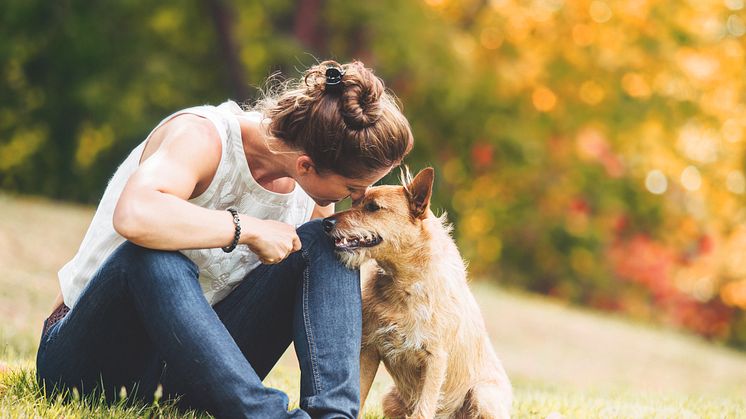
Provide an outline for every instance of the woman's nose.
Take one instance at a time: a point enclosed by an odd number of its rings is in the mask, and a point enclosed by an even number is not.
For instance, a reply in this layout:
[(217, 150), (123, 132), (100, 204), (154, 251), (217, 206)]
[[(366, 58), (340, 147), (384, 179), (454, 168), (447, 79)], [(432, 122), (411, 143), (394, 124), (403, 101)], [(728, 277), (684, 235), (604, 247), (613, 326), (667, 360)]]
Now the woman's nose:
[(365, 194), (364, 190), (363, 192), (357, 192), (350, 195), (351, 201), (352, 199), (353, 204), (360, 202), (363, 198)]

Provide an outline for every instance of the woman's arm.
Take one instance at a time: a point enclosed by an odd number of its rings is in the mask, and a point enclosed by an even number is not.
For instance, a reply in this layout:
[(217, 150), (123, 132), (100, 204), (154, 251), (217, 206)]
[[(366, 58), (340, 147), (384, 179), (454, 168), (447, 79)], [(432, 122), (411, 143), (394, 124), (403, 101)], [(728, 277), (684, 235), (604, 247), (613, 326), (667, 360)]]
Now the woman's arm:
[(220, 247), (230, 244), (233, 232), (231, 217), (228, 212), (205, 209), (188, 202), (198, 184), (209, 183), (216, 171), (220, 160), (222, 146), (217, 132), (209, 121), (195, 115), (180, 115), (166, 123), (154, 133), (150, 140), (158, 144), (154, 151), (147, 147), (141, 163), (129, 179), (119, 199), (113, 215), (113, 227), (122, 236), (139, 245), (150, 248), (168, 250)]
[[(221, 144), (219, 135), (210, 121), (194, 115), (183, 115), (176, 117), (161, 127), (150, 140), (161, 141), (155, 150), (143, 155), (143, 161), (129, 179), (119, 199), (113, 215), (114, 228), (121, 235), (136, 244), (153, 249), (172, 250), (225, 247), (231, 243), (235, 231), (231, 214), (226, 211), (203, 208), (186, 201), (205, 190), (214, 176), (221, 158)], [(247, 244), (263, 261), (276, 263), (283, 259), (292, 251), (300, 249), (300, 242), (292, 226), (271, 220), (261, 220), (241, 214), (240, 218), (242, 227), (240, 244)]]

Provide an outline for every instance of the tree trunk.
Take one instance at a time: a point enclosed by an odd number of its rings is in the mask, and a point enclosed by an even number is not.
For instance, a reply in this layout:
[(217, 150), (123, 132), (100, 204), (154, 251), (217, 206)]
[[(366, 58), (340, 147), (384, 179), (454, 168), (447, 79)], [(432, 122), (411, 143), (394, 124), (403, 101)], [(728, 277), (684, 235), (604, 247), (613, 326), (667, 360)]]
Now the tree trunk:
[(325, 37), (320, 24), (320, 16), (323, 0), (298, 0), (293, 31), (295, 36), (305, 47), (309, 47), (314, 53), (320, 53), (325, 51)]
[(228, 72), (228, 79), (233, 98), (239, 101), (243, 101), (249, 98), (249, 91), (244, 74), (244, 69), (239, 56), (239, 49), (233, 37), (233, 31), (232, 6), (228, 0), (204, 0), (213, 21), (222, 57), (225, 62)]

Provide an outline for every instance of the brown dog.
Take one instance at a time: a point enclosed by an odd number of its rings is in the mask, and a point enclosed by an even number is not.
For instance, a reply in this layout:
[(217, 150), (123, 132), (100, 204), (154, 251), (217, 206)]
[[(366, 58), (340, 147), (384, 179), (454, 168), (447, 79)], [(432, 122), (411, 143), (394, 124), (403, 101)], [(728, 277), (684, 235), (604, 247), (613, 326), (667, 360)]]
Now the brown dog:
[(334, 238), (339, 257), (350, 267), (371, 267), (370, 260), (377, 262), (363, 280), (363, 332), (361, 354), (361, 401), (363, 405), (381, 360), (396, 384), (383, 399), (385, 416), (425, 418), (441, 417), (474, 418), (508, 418), (512, 399), (512, 389), (508, 378), (490, 343), (480, 311), (467, 285), (465, 265), (450, 234), (451, 226), (446, 223), (445, 216), (436, 219), (429, 207), (434, 175), (433, 168), (426, 168), (411, 181), (408, 173), (403, 173), (402, 186), (382, 186), (371, 188), (362, 200), (350, 209), (325, 219), (325, 230)]

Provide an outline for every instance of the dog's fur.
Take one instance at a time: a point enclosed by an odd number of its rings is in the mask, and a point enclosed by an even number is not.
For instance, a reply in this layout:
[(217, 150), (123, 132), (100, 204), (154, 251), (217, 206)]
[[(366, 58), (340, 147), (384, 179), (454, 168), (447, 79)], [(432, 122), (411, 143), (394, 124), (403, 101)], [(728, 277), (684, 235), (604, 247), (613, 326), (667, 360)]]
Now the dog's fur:
[(403, 172), (402, 186), (382, 186), (371, 188), (362, 200), (351, 208), (326, 219), (327, 232), (334, 238), (339, 257), (350, 267), (362, 267), (363, 272), (370, 271), (363, 283), (363, 333), (361, 353), (361, 403), (363, 405), (381, 360), (396, 384), (383, 399), (384, 414), (389, 417), (441, 418), (508, 418), (512, 399), (511, 385), (503, 367), (491, 346), (480, 311), (467, 285), (465, 265), (450, 234), (451, 228), (444, 216), (437, 218), (429, 209), (434, 173), (433, 168), (426, 168), (412, 180), (408, 172)]

